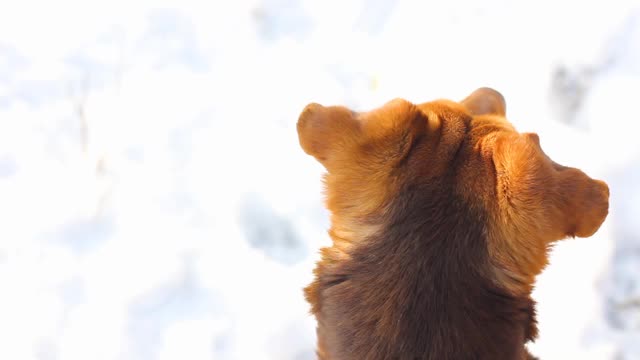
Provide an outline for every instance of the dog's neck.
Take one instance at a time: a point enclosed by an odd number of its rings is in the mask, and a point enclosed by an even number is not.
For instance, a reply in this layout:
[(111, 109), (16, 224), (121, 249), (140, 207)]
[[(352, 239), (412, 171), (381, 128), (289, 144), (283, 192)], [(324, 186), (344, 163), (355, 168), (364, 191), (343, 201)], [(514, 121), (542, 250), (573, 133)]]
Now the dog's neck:
[[(388, 216), (389, 221), (374, 234), (369, 234), (363, 239), (350, 239), (348, 249), (332, 248), (323, 250), (323, 259), (316, 270), (317, 279), (307, 290), (307, 296), (318, 319), (319, 353), (326, 355), (328, 359), (357, 358), (408, 358), (449, 359), (467, 358), (472, 354), (479, 359), (526, 359), (524, 343), (536, 336), (534, 304), (529, 296), (516, 296), (509, 293), (492, 280), (482, 215), (473, 213), (461, 202), (450, 199), (444, 202), (434, 201), (433, 196), (429, 202), (416, 202), (415, 198), (397, 200), (396, 211)], [(329, 234), (345, 233), (334, 229)], [(422, 204), (411, 208), (407, 205)]]

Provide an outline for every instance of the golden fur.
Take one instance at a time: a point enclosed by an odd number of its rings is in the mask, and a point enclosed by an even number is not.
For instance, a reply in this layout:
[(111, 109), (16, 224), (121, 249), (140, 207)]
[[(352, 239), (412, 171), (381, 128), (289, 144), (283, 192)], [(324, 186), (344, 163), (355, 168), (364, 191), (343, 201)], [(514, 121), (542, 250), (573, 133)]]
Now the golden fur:
[(537, 134), (519, 134), (506, 119), (506, 105), (501, 93), (482, 87), (460, 102), (440, 100), (419, 104), (397, 99), (369, 112), (356, 112), (344, 107), (309, 104), (300, 115), (297, 126), (301, 148), (325, 166), (326, 206), (330, 210), (332, 247), (321, 249), (322, 257), (315, 270), (315, 281), (304, 290), (318, 323), (318, 357), (327, 359), (531, 359), (523, 344), (536, 337), (534, 304), (530, 296), (535, 277), (547, 265), (547, 250), (554, 241), (573, 236), (587, 237), (595, 233), (607, 216), (609, 191), (605, 182), (592, 179), (579, 170), (556, 164), (542, 151)]

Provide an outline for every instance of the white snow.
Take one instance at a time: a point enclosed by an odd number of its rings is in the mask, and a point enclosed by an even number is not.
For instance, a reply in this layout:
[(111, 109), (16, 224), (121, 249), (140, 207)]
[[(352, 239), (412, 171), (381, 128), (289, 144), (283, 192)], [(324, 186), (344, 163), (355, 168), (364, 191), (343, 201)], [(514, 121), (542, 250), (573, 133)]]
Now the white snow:
[[(314, 324), (302, 295), (320, 246), (328, 244), (328, 219), (321, 197), (321, 166), (300, 151), (294, 124), (305, 103), (345, 104), (359, 110), (374, 107), (396, 96), (420, 102), (440, 97), (459, 99), (480, 85), (498, 88), (507, 98), (509, 117), (520, 130), (539, 132), (545, 149), (556, 161), (584, 168), (590, 175), (608, 180), (612, 190), (611, 215), (597, 236), (559, 243), (534, 295), (539, 303), (540, 339), (530, 348), (542, 358), (640, 359), (640, 306), (624, 305), (640, 299), (640, 146), (635, 136), (635, 107), (640, 89), (640, 4), (634, 0), (512, 3), (507, 1), (414, 2), (409, 0), (329, 1), (293, 0), (88, 2), (63, 0), (49, 3), (23, 1), (0, 5), (0, 219), (0, 340), (0, 358), (32, 360), (119, 359), (313, 359)], [(572, 119), (563, 123), (554, 114), (552, 76), (558, 66), (566, 66), (585, 90)]]

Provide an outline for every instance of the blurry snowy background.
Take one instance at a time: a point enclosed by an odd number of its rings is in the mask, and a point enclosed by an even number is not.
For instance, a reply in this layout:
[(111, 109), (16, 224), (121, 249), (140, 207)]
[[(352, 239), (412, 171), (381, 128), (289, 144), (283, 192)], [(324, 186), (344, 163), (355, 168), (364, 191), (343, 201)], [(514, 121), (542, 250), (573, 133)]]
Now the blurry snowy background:
[(318, 247), (328, 244), (328, 220), (321, 199), (320, 166), (299, 149), (294, 123), (305, 103), (344, 104), (360, 110), (376, 107), (396, 96), (420, 102), (442, 97), (460, 99), (479, 86), (493, 86), (506, 96), (509, 117), (519, 130), (539, 132), (544, 149), (558, 162), (580, 167), (594, 177), (607, 180), (612, 192), (610, 216), (596, 237), (561, 242), (536, 289), (541, 336), (531, 350), (544, 359), (640, 359), (640, 142), (638, 134), (640, 91), (640, 4), (636, 1), (443, 1), (365, 0), (144, 1), (97, 3), (61, 0), (50, 2), (14, 1), (0, 6), (0, 359), (20, 360), (247, 359), (302, 360), (313, 358), (314, 324), (300, 289), (309, 282)]

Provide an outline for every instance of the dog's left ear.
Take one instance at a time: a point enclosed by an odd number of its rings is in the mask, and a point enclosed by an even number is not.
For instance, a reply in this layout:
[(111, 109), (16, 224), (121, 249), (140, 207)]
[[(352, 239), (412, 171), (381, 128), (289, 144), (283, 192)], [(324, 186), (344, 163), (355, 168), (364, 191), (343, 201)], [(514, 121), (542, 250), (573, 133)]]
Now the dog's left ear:
[(331, 171), (332, 166), (344, 153), (348, 151), (361, 135), (361, 125), (354, 117), (352, 111), (345, 107), (337, 106), (332, 106), (326, 107), (316, 103), (311, 103), (306, 106), (300, 115), (297, 124), (297, 130), (301, 147), (306, 153), (315, 157), (327, 170)]
[(504, 97), (497, 91), (488, 87), (484, 87), (476, 90), (460, 102), (470, 111), (472, 115), (480, 115), (491, 114), (505, 116), (506, 114), (506, 103)]

